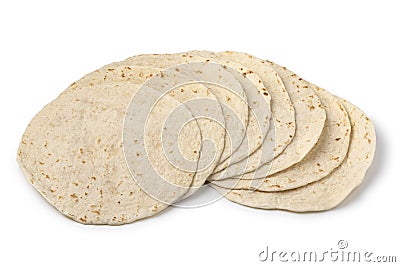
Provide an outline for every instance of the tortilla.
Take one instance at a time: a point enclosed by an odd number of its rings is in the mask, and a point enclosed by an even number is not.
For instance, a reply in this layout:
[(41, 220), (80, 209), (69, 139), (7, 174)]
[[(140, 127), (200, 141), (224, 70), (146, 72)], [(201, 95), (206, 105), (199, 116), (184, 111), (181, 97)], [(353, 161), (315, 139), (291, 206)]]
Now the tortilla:
[[(247, 158), (251, 154), (260, 147), (268, 132), (270, 124), (271, 113), (270, 108), (270, 96), (263, 84), (258, 81), (262, 80), (251, 70), (239, 64), (232, 62), (225, 64), (225, 61), (222, 65), (228, 68), (243, 86), (247, 99), (247, 103), (249, 107), (249, 114), (248, 123), (245, 135), (245, 140), (239, 144), (232, 142), (233, 149), (225, 150), (221, 158), (221, 162), (228, 159), (231, 164)], [(208, 58), (208, 51), (192, 51), (187, 53), (175, 54), (166, 54), (140, 55), (129, 58), (122, 62), (121, 64), (144, 66), (150, 66), (164, 69), (173, 66), (184, 63), (203, 62), (210, 62), (222, 63), (218, 60)], [(244, 134), (240, 131), (233, 129), (234, 131), (229, 134), (232, 137)], [(225, 88), (231, 89), (229, 86)]]
[(328, 92), (320, 88), (316, 87), (316, 92), (326, 111), (327, 118), (325, 122), (325, 127), (317, 143), (303, 160), (289, 168), (275, 174), (266, 177), (262, 179), (253, 179), (253, 176), (258, 176), (257, 171), (253, 174), (245, 174), (239, 181), (236, 179), (229, 179), (218, 181), (214, 181), (213, 184), (230, 189), (251, 189), (265, 192), (282, 191), (295, 188), (300, 187), (323, 178), (330, 173), (341, 164), (345, 157), (349, 146), (351, 127), (347, 112), (338, 99)]
[[(196, 120), (201, 132), (202, 144), (198, 166), (193, 182), (189, 191), (185, 194), (184, 199), (197, 191), (215, 169), (224, 150), (225, 139), (225, 121), (222, 108), (216, 96), (212, 94), (212, 85), (192, 84), (189, 78), (181, 74), (182, 68), (179, 69), (174, 67), (162, 71), (145, 82), (141, 87), (149, 87), (165, 93), (184, 104)], [(131, 128), (136, 129), (138, 124), (135, 120), (140, 112), (149, 112), (144, 107), (139, 96), (139, 103), (135, 103), (136, 94), (128, 109), (132, 114)], [(163, 140), (164, 145), (169, 145), (174, 146), (176, 142), (175, 134), (179, 133), (179, 129), (175, 127), (175, 131), (172, 135), (162, 138), (161, 137), (156, 141)], [(164, 120), (158, 118), (150, 128), (165, 127)], [(133, 143), (134, 138), (134, 134), (130, 133), (124, 136), (124, 143)], [(150, 149), (148, 155), (153, 155), (164, 154), (168, 157), (169, 153), (166, 151), (160, 151), (154, 152), (156, 149)], [(135, 154), (136, 152), (131, 155), (126, 154), (131, 160), (131, 164), (135, 165), (137, 161)], [(147, 184), (150, 189), (154, 188), (149, 178), (145, 179), (143, 177), (143, 182)], [(138, 134), (137, 140), (145, 139), (146, 136), (143, 132)], [(142, 99), (148, 98), (147, 93), (144, 89)], [(175, 156), (180, 154), (179, 149), (175, 149), (176, 153), (170, 153)], [(147, 169), (141, 169), (140, 174), (145, 175)], [(138, 170), (142, 165), (138, 164), (133, 170)], [(146, 151), (139, 151), (140, 155)], [(144, 148), (139, 146), (138, 149)], [(177, 115), (179, 118), (179, 111)]]
[(160, 55), (141, 55), (107, 65), (85, 76), (73, 84), (56, 99), (46, 106), (34, 117), (24, 133), (18, 151), (17, 159), (27, 179), (46, 200), (64, 215), (82, 224), (106, 224), (115, 225), (128, 223), (157, 214), (194, 193), (209, 179), (211, 186), (231, 201), (248, 206), (265, 209), (281, 209), (299, 212), (325, 210), (335, 207), (356, 187), (361, 183), (367, 170), (372, 163), (376, 142), (374, 126), (362, 111), (347, 101), (335, 97), (328, 92), (305, 81), (289, 70), (274, 63), (258, 59), (245, 53), (229, 52), (190, 51), (185, 53)]
[(162, 69), (139, 66), (120, 65), (118, 62), (114, 64), (108, 64), (108, 65), (83, 76), (82, 78), (77, 81), (73, 83), (64, 91), (60, 94), (63, 95), (73, 93), (76, 91), (86, 90), (97, 85), (101, 84), (119, 82), (127, 82), (138, 85), (143, 83), (161, 71)]
[[(325, 111), (318, 97), (313, 89), (308, 83), (291, 71), (272, 62), (262, 61), (263, 63), (272, 67), (280, 76), (288, 92), (294, 106), (296, 123), (296, 133), (293, 139), (283, 152), (272, 161), (271, 164), (268, 163), (257, 167), (257, 176), (253, 175), (255, 173), (249, 172), (254, 178), (263, 178), (267, 176), (272, 175), (288, 168), (299, 162), (305, 157), (318, 141), (325, 124), (326, 116)], [(238, 176), (230, 177), (229, 178), (240, 179), (241, 175)], [(228, 178), (226, 174), (224, 177)]]
[[(173, 97), (179, 96), (179, 101), (184, 102), (188, 101), (192, 103), (189, 109), (195, 117), (203, 117), (197, 119), (202, 133), (202, 140), (211, 140), (216, 148), (210, 149), (208, 148), (202, 149), (201, 158), (202, 171), (197, 172), (194, 178), (191, 188), (184, 197), (185, 198), (196, 192), (203, 184), (216, 167), (225, 148), (225, 132), (224, 127), (226, 124), (225, 119), (227, 115), (231, 127), (235, 127), (235, 129), (245, 129), (241, 120), (247, 120), (247, 114), (242, 112), (244, 116), (238, 119), (233, 116), (229, 113), (230, 109), (239, 114), (242, 109), (247, 107), (246, 102), (233, 95), (226, 94), (227, 97), (220, 100), (221, 106), (218, 102), (212, 92), (220, 93), (216, 90), (214, 85), (202, 84), (187, 84), (184, 86), (188, 89)], [(164, 91), (181, 83), (186, 83), (191, 80), (180, 72), (184, 72), (184, 65), (177, 72), (177, 68), (167, 69), (161, 72), (161, 69), (141, 66), (129, 66), (118, 63), (108, 65), (85, 76), (78, 81), (74, 83), (64, 92), (61, 95), (79, 94), (99, 84), (103, 84), (107, 83), (112, 84), (116, 83), (135, 84), (140, 84), (145, 83), (145, 85), (159, 91)], [(215, 101), (205, 106), (204, 100), (202, 103), (194, 102), (196, 98), (200, 99), (209, 98)], [(225, 109), (229, 104), (229, 110)], [(213, 118), (216, 122), (209, 119)], [(204, 165), (208, 165), (206, 169)]]
[[(122, 144), (122, 133), (124, 116), (132, 95), (139, 86), (117, 85), (105, 85), (87, 90), (87, 94), (83, 94), (59, 97), (51, 103), (44, 107), (33, 119), (24, 133), (18, 152), (18, 160), (28, 179), (47, 201), (58, 209), (61, 213), (78, 222), (86, 224), (120, 224), (129, 223), (158, 213), (165, 209), (168, 205), (152, 198), (137, 185), (131, 175), (125, 162)], [(161, 190), (161, 198), (171, 202), (179, 200), (187, 191), (192, 181), (195, 172), (173, 168), (160, 156), (158, 169), (164, 172), (164, 177), (172, 184), (177, 185), (172, 190)], [(183, 154), (189, 159), (195, 159), (199, 157), (194, 151), (199, 151), (201, 139), (199, 127), (190, 127), (185, 131), (191, 135), (183, 140), (191, 140), (182, 146), (187, 148)], [(157, 107), (166, 111), (183, 104), (166, 95)]]
[[(208, 56), (213, 59), (223, 60), (226, 62), (236, 62), (254, 71), (260, 77), (262, 82), (269, 93), (271, 97), (271, 110), (274, 127), (270, 127), (267, 137), (264, 140), (263, 145), (247, 158), (235, 164), (229, 165), (228, 161), (224, 162), (217, 167), (214, 175), (208, 179), (213, 180), (218, 180), (238, 175), (255, 170), (258, 166), (263, 165), (269, 162), (274, 158), (281, 154), (287, 146), (292, 140), (295, 134), (295, 113), (294, 108), (287, 91), (277, 72), (273, 68), (261, 62), (262, 60), (248, 54), (237, 52), (226, 51), (226, 52), (215, 53), (209, 52)], [(224, 169), (224, 172), (218, 172)]]
[(376, 138), (373, 124), (367, 116), (358, 108), (346, 100), (340, 99), (347, 111), (349, 116), (352, 128), (351, 133), (349, 150), (345, 160), (339, 167), (326, 177), (318, 181), (302, 187), (290, 190), (279, 192), (264, 192), (245, 190), (229, 190), (220, 188), (214, 185), (212, 187), (225, 196), (229, 200), (242, 205), (264, 209), (280, 209), (298, 212), (317, 211), (329, 210), (340, 204), (351, 192), (355, 188), (362, 182), (367, 171), (372, 163), (376, 144)]

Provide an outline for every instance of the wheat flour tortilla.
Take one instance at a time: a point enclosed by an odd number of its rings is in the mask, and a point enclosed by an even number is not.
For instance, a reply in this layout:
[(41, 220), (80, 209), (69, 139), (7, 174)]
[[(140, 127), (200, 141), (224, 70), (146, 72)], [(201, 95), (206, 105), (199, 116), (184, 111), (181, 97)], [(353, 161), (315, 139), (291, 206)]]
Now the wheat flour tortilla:
[[(194, 193), (201, 187), (217, 165), (224, 149), (225, 123), (221, 107), (215, 96), (211, 93), (209, 88), (200, 84), (188, 84), (178, 87), (188, 81), (188, 78), (173, 69), (167, 69), (159, 73), (156, 70), (146, 81), (139, 87), (148, 87), (167, 94), (185, 105), (196, 119), (201, 131), (202, 140), (202, 148), (199, 152), (201, 156), (199, 160), (199, 168), (194, 178), (190, 189), (183, 198), (186, 198)], [(153, 179), (158, 179), (159, 175), (146, 173), (146, 169), (149, 164), (138, 164), (138, 158), (134, 155), (138, 154), (147, 156), (142, 161), (147, 159), (148, 156), (165, 154), (168, 158), (169, 153), (165, 153), (160, 147), (155, 146), (156, 149), (147, 149), (148, 153), (146, 153), (144, 145), (140, 142), (134, 145), (138, 147), (131, 147), (125, 152), (132, 175), (137, 179), (141, 177), (139, 185), (150, 194), (154, 197), (154, 189), (153, 184), (159, 184)], [(127, 121), (133, 125), (142, 125), (149, 108), (145, 108), (144, 102), (132, 103), (127, 108), (138, 109), (130, 112), (132, 121)], [(133, 139), (141, 140), (145, 140), (145, 134), (142, 131), (124, 134), (124, 144), (133, 144)], [(163, 126), (164, 121), (159, 118), (152, 127)], [(86, 89), (76, 90), (70, 90), (69, 94), (80, 93)], [(163, 142), (166, 145), (171, 144), (171, 146), (177, 143), (172, 140)], [(141, 123), (135, 120), (141, 118), (137, 115), (144, 112)], [(147, 101), (146, 90), (144, 90), (144, 94), (141, 98)], [(129, 76), (130, 70), (124, 70), (125, 77)], [(127, 85), (132, 84), (124, 79), (121, 83)], [(115, 84), (116, 81), (109, 80), (108, 83)], [(137, 127), (128, 127), (128, 129), (133, 129), (137, 130)], [(172, 149), (170, 150), (179, 152), (179, 149)], [(151, 106), (153, 100), (147, 103)], [(171, 113), (164, 111), (164, 115)], [(95, 73), (102, 74), (101, 70)], [(166, 140), (160, 137), (158, 140)], [(172, 153), (175, 156), (180, 153)], [(92, 79), (91, 83), (97, 82)], [(212, 100), (206, 102), (205, 99)], [(180, 129), (176, 129), (176, 134), (179, 130)], [(108, 67), (105, 71), (109, 71)], [(119, 75), (115, 77), (119, 79)], [(132, 65), (131, 70), (134, 69)]]
[[(318, 141), (325, 124), (326, 116), (324, 108), (315, 92), (313, 84), (309, 84), (292, 72), (285, 68), (271, 62), (263, 61), (261, 63), (271, 66), (280, 76), (291, 99), (295, 109), (296, 133), (293, 139), (282, 153), (269, 163), (257, 167), (257, 173), (249, 171), (249, 175), (253, 175), (253, 178), (263, 178), (267, 176), (272, 175), (288, 168), (299, 162), (305, 157)], [(240, 179), (243, 175), (239, 175), (229, 178)]]
[[(183, 103), (197, 121), (201, 132), (202, 139), (202, 143), (197, 171), (192, 186), (188, 192), (184, 197), (187, 197), (197, 191), (204, 183), (216, 167), (224, 150), (225, 139), (225, 121), (223, 111), (219, 101), (212, 92), (213, 85), (206, 85), (191, 83), (191, 79), (186, 76), (181, 74), (181, 71), (174, 67), (165, 70), (155, 75), (144, 83), (141, 87), (148, 87), (165, 93), (182, 103)], [(148, 111), (143, 103), (135, 103), (136, 95), (135, 95), (128, 109), (133, 114), (131, 123), (136, 126), (139, 112), (144, 112), (144, 116)], [(131, 143), (135, 138), (135, 134), (142, 135), (135, 139), (147, 139), (145, 133), (139, 132), (124, 134), (124, 143)], [(159, 138), (166, 145), (174, 146), (176, 137)], [(162, 127), (166, 127), (164, 121), (159, 118), (152, 127), (148, 126), (149, 128)], [(141, 154), (145, 152), (132, 149), (133, 154), (129, 157), (133, 166), (137, 160), (134, 154), (138, 152)], [(148, 150), (148, 156), (164, 152), (162, 151)], [(139, 100), (148, 98), (146, 88)], [(149, 179), (144, 179), (150, 189), (152, 185)], [(179, 149), (175, 149), (176, 153), (172, 153), (173, 156), (179, 155)], [(143, 146), (138, 146), (138, 150), (143, 149)], [(179, 133), (179, 129), (175, 129), (175, 133)], [(144, 168), (140, 173), (147, 172)], [(165, 155), (168, 157), (169, 153), (165, 151)], [(140, 165), (132, 169), (137, 170)], [(127, 127), (136, 129), (138, 127)]]
[(327, 91), (320, 88), (316, 87), (316, 92), (326, 112), (326, 117), (325, 126), (317, 143), (303, 159), (303, 160), (289, 168), (275, 174), (266, 177), (262, 179), (253, 179), (253, 176), (258, 176), (256, 170), (254, 174), (245, 174), (240, 180), (234, 179), (228, 179), (211, 182), (214, 184), (221, 187), (229, 189), (246, 189), (266, 192), (283, 191), (303, 186), (310, 183), (321, 179), (330, 173), (341, 164), (345, 157), (349, 146), (351, 127), (347, 112), (339, 100)]
[[(225, 148), (221, 157), (222, 159), (226, 158), (238, 149), (244, 138), (246, 133), (246, 129), (249, 121), (249, 113), (247, 101), (247, 97), (240, 83), (232, 76), (237, 73), (230, 73), (219, 65), (213, 64), (202, 58), (197, 61), (208, 65), (208, 68), (198, 66), (193, 59), (189, 65), (182, 64), (181, 58), (176, 55), (168, 55), (172, 58), (167, 58), (168, 62), (167, 64), (161, 62), (159, 58), (164, 55), (140, 55), (138, 60), (129, 62), (123, 61), (110, 64), (105, 66), (95, 73), (92, 73), (96, 76), (107, 78), (109, 77), (104, 72), (110, 69), (113, 71), (118, 68), (127, 64), (139, 64), (134, 68), (145, 68), (149, 65), (163, 67), (158, 69), (164, 69), (173, 67), (182, 73), (196, 80), (203, 81), (208, 81), (213, 94), (217, 96), (222, 105), (225, 118), (226, 131), (229, 138), (225, 138)], [(115, 78), (119, 78), (118, 74)], [(103, 76), (98, 74), (103, 73)]]
[(280, 209), (298, 212), (317, 211), (329, 210), (341, 203), (351, 192), (355, 188), (362, 182), (367, 171), (372, 163), (376, 144), (376, 138), (373, 124), (367, 116), (357, 107), (345, 100), (339, 98), (346, 109), (349, 116), (352, 128), (348, 153), (344, 161), (341, 165), (325, 178), (302, 187), (286, 191), (278, 192), (264, 192), (245, 190), (229, 190), (220, 188), (215, 185), (211, 186), (231, 201), (247, 206), (265, 209)]
[[(131, 84), (115, 85), (106, 84), (80, 93), (80, 94), (60, 97), (44, 107), (32, 120), (28, 126), (22, 138), (18, 153), (18, 161), (31, 184), (39, 191), (48, 202), (58, 209), (61, 213), (78, 222), (86, 224), (120, 224), (129, 223), (158, 213), (165, 209), (168, 205), (151, 197), (138, 186), (132, 178), (125, 161), (122, 142), (123, 120), (132, 95), (138, 87)], [(192, 182), (194, 173), (170, 168), (167, 163), (164, 170), (171, 175), (165, 175), (171, 183), (182, 186), (174, 187), (172, 191), (162, 190), (162, 198), (172, 201), (179, 200), (186, 192)], [(188, 148), (184, 152), (187, 158), (197, 159), (199, 155), (193, 151), (200, 149), (201, 137), (199, 127), (190, 127), (186, 133), (191, 135), (183, 140), (193, 139), (182, 146)], [(182, 104), (170, 97), (166, 96), (162, 100), (167, 104), (165, 112), (171, 108)], [(166, 161), (160, 156), (160, 163)], [(100, 99), (105, 101), (96, 101)]]
[[(177, 70), (182, 76), (185, 73), (195, 78), (210, 81), (210, 84), (199, 84), (207, 87), (217, 98), (221, 104), (225, 119), (225, 125), (229, 138), (225, 138), (224, 151), (221, 157), (225, 158), (233, 152), (237, 150), (245, 137), (249, 114), (248, 109), (247, 98), (240, 83), (229, 73), (219, 65), (208, 63), (207, 68), (192, 63), (190, 66), (170, 64), (175, 67), (171, 70)], [(86, 75), (78, 81), (72, 84), (63, 94), (68, 94), (86, 87), (79, 86), (82, 84), (92, 86), (100, 83), (111, 82), (117, 82), (142, 83), (159, 75), (162, 69), (145, 66), (139, 66), (127, 65), (123, 62), (117, 62), (105, 66), (91, 73)], [(202, 74), (197, 74), (200, 70)], [(192, 75), (196, 74), (196, 78)], [(198, 182), (202, 185), (204, 183)]]
[[(270, 124), (271, 113), (270, 106), (270, 96), (263, 84), (259, 82), (261, 80), (252, 70), (248, 69), (237, 63), (231, 62), (228, 64), (223, 64), (231, 73), (235, 75), (242, 85), (247, 97), (247, 103), (249, 107), (249, 116), (248, 123), (245, 135), (245, 141), (241, 142), (237, 149), (237, 144), (233, 144), (234, 147), (221, 156), (221, 162), (229, 158), (230, 163), (237, 162), (246, 158), (260, 147), (268, 132)], [(196, 51), (196, 55), (192, 55), (191, 52), (176, 54), (151, 54), (134, 56), (123, 61), (122, 64), (139, 65), (146, 65), (161, 68), (166, 68), (184, 63), (199, 62), (216, 62), (206, 56), (208, 52), (205, 51), (203, 56), (202, 52)], [(229, 135), (234, 136), (242, 133), (239, 131), (235, 131)]]
[[(218, 58), (220, 63), (225, 62), (236, 62), (255, 72), (260, 78), (265, 87), (271, 96), (271, 108), (273, 124), (261, 147), (258, 149), (246, 159), (234, 164), (229, 165), (228, 161), (219, 164), (215, 171), (216, 172), (224, 170), (224, 172), (215, 173), (209, 180), (218, 180), (238, 175), (255, 170), (257, 166), (263, 165), (269, 162), (275, 157), (281, 154), (283, 151), (292, 140), (295, 134), (295, 113), (294, 108), (287, 91), (277, 72), (273, 68), (261, 62), (262, 60), (248, 54), (237, 52), (226, 51), (217, 53), (208, 52), (208, 57), (214, 59)], [(202, 51), (203, 54), (207, 52)], [(189, 52), (192, 54), (196, 52)]]
[[(191, 101), (191, 107), (189, 109), (195, 117), (203, 117), (197, 119), (202, 133), (202, 140), (211, 140), (214, 144), (203, 147), (200, 162), (200, 167), (202, 171), (197, 171), (190, 189), (184, 197), (185, 198), (196, 192), (201, 187), (217, 165), (225, 146), (225, 117), (229, 116), (230, 127), (237, 129), (243, 128), (243, 132), (246, 126), (241, 125), (242, 121), (247, 120), (247, 114), (240, 111), (244, 108), (248, 108), (246, 102), (234, 95), (227, 94), (222, 98), (218, 100), (222, 103), (219, 104), (212, 92), (219, 92), (214, 85), (202, 84), (185, 84), (187, 90), (179, 91), (180, 95), (169, 94), (173, 97), (179, 97), (179, 101), (184, 102), (198, 98), (210, 98), (216, 100), (207, 106), (204, 101), (202, 103)], [(79, 93), (99, 84), (110, 83), (145, 84), (150, 87), (160, 91), (164, 91), (177, 85), (189, 82), (189, 78), (182, 74), (183, 66), (179, 72), (176, 68), (163, 70), (149, 67), (120, 65), (116, 64), (108, 65), (85, 76), (70, 86), (62, 95), (75, 94)], [(229, 113), (223, 114), (226, 110), (235, 112), (243, 116), (238, 118)], [(222, 112), (214, 109), (221, 109), (221, 106), (226, 108)], [(210, 120), (212, 117), (215, 121)], [(208, 111), (206, 115), (205, 109)], [(229, 83), (226, 80), (225, 84)]]
[(76, 91), (85, 90), (89, 88), (100, 84), (118, 82), (128, 82), (134, 84), (141, 84), (143, 83), (161, 71), (161, 69), (148, 67), (137, 66), (122, 65), (118, 62), (116, 63), (109, 64), (84, 76), (77, 81), (73, 83), (64, 91), (60, 94), (63, 95), (73, 93)]

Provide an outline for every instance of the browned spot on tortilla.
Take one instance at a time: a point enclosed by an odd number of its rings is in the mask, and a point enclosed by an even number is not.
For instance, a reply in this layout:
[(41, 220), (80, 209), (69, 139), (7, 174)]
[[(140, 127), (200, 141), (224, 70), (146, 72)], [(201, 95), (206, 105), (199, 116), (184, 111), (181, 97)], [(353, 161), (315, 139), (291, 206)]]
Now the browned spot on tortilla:
[(273, 184), (275, 185), (271, 185), (268, 187), (274, 188), (272, 187), (281, 188), (281, 186), (277, 184)]
[(86, 215), (80, 218), (78, 219), (81, 221), (85, 223), (87, 222), (87, 216)]

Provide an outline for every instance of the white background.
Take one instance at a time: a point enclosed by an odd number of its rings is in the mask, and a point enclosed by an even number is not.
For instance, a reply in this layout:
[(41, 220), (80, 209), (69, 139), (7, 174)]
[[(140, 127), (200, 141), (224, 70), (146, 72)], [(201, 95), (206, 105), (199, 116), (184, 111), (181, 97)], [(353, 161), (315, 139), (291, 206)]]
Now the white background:
[[(322, 250), (335, 248), (338, 240), (345, 239), (352, 250), (369, 250), (381, 255), (396, 255), (399, 262), (399, 231), (400, 175), (399, 138), (400, 18), (398, 1), (198, 1), (194, 2), (186, 1), (44, 1), (2, 1), (0, 5), (1, 130), (0, 243), (0, 266), (7, 266), (157, 266), (226, 266), (270, 265), (259, 261), (257, 256), (267, 245), (274, 250)], [(361, 107), (375, 123), (378, 139), (375, 161), (362, 185), (340, 206), (329, 212), (298, 214), (281, 211), (266, 211), (248, 208), (222, 200), (212, 205), (195, 209), (170, 209), (155, 217), (120, 227), (86, 226), (74, 222), (60, 215), (26, 181), (15, 160), (20, 138), (31, 118), (47, 103), (53, 99), (73, 81), (105, 64), (141, 53), (173, 53), (195, 49), (244, 51), (286, 66), (308, 80), (321, 86)]]

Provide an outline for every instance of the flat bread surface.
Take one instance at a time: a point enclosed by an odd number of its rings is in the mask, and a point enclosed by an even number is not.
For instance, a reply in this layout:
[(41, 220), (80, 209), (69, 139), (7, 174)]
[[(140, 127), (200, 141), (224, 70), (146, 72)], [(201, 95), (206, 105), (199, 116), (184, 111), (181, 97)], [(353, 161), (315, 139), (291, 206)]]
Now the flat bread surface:
[[(72, 85), (60, 95), (78, 95), (99, 85), (106, 84), (112, 85), (116, 83), (147, 86), (160, 91), (172, 90), (181, 83), (185, 83), (185, 91), (181, 86), (179, 93), (171, 96), (179, 100), (180, 102), (190, 104), (189, 110), (198, 117), (197, 122), (202, 132), (202, 140), (212, 140), (214, 148), (206, 147), (202, 150), (201, 165), (209, 165), (201, 171), (196, 173), (191, 188), (184, 197), (188, 197), (199, 189), (214, 170), (218, 163), (220, 158), (226, 147), (224, 127), (230, 127), (245, 132), (248, 114), (249, 113), (241, 111), (247, 109), (247, 105), (246, 101), (230, 92), (226, 92), (223, 97), (215, 85), (209, 84), (187, 84), (191, 80), (184, 75), (184, 66), (178, 72), (176, 68), (170, 69), (163, 69), (146, 66), (138, 66), (128, 65), (117, 62), (106, 66), (86, 75)], [(201, 100), (208, 98), (214, 102), (206, 102)], [(239, 118), (232, 116), (229, 112), (236, 114)], [(107, 99), (99, 99), (95, 101), (107, 101)], [(229, 122), (229, 126), (225, 125)]]
[[(246, 206), (262, 209), (276, 209), (297, 212), (324, 211), (336, 207), (361, 183), (373, 161), (376, 143), (375, 129), (371, 120), (356, 106), (303, 79), (285, 67), (241, 52), (190, 51), (176, 54), (148, 54), (138, 55), (106, 65), (84, 76), (72, 84), (56, 98), (35, 115), (25, 130), (18, 148), (17, 161), (27, 179), (46, 201), (64, 215), (81, 224), (116, 225), (131, 223), (160, 213), (170, 206), (193, 207), (216, 201), (203, 198), (201, 188), (210, 186), (228, 200)], [(196, 198), (187, 198), (197, 193)]]
[[(155, 214), (165, 209), (168, 205), (153, 198), (137, 185), (132, 177), (126, 164), (123, 150), (122, 135), (124, 117), (132, 95), (138, 86), (112, 84), (114, 85), (104, 85), (87, 90), (87, 94), (80, 93), (60, 97), (43, 108), (33, 119), (24, 133), (18, 152), (18, 160), (28, 179), (31, 183), (44, 197), (48, 202), (57, 208), (60, 212), (78, 222), (86, 224), (120, 224), (129, 223)], [(159, 168), (169, 173), (167, 177), (172, 184), (179, 185), (174, 191), (162, 190), (161, 198), (171, 201), (179, 200), (187, 191), (193, 180), (194, 172), (172, 169), (169, 164), (159, 163)], [(187, 158), (196, 158), (199, 154), (193, 152), (200, 149), (201, 137), (199, 128), (190, 127), (192, 141), (184, 145), (187, 149)], [(174, 107), (182, 104), (170, 97), (164, 97), (164, 101)], [(166, 106), (167, 110), (172, 106)]]
[[(251, 172), (249, 172), (254, 178), (263, 178), (269, 175), (272, 175), (288, 168), (301, 161), (312, 149), (319, 139), (325, 124), (326, 116), (323, 106), (314, 89), (306, 82), (291, 71), (272, 62), (262, 61), (264, 65), (267, 64), (277, 71), (285, 86), (293, 104), (295, 110), (296, 132), (292, 140), (287, 146), (284, 151), (271, 162), (258, 166), (254, 166), (257, 170), (257, 177)], [(225, 174), (224, 178), (240, 179), (242, 175), (227, 177)]]
[(214, 181), (213, 184), (230, 189), (254, 189), (265, 192), (282, 191), (295, 188), (300, 187), (323, 178), (330, 173), (341, 164), (345, 157), (349, 146), (351, 127), (347, 112), (339, 100), (327, 91), (320, 88), (316, 87), (316, 92), (326, 111), (327, 118), (325, 122), (325, 127), (317, 143), (303, 160), (289, 168), (277, 173), (261, 179), (254, 179), (254, 177), (258, 177), (257, 172), (246, 174), (238, 181), (237, 179), (227, 179), (219, 181)]
[(244, 53), (227, 51), (216, 53), (209, 52), (209, 57), (213, 59), (218, 59), (220, 63), (236, 62), (250, 69), (259, 76), (271, 97), (271, 104), (272, 122), (267, 136), (264, 140), (263, 145), (247, 158), (235, 164), (231, 164), (227, 161), (222, 163), (216, 168), (216, 173), (209, 180), (221, 180), (225, 178), (240, 175), (254, 170), (259, 166), (268, 163), (276, 157), (280, 155), (291, 141), (295, 135), (296, 122), (295, 121), (295, 111), (289, 95), (281, 79), (276, 71), (261, 60), (251, 55)]
[[(248, 124), (245, 132), (246, 136), (244, 141), (239, 144), (233, 144), (234, 147), (229, 151), (223, 154), (221, 158), (221, 162), (227, 160), (231, 163), (238, 162), (246, 158), (260, 147), (268, 132), (270, 124), (271, 112), (270, 103), (271, 97), (267, 90), (262, 83), (260, 78), (251, 70), (235, 62), (227, 62), (209, 58), (209, 51), (192, 51), (187, 53), (158, 55), (159, 54), (147, 55), (140, 55), (129, 58), (120, 63), (122, 64), (157, 67), (163, 69), (185, 63), (202, 62), (213, 62), (218, 63), (231, 70), (234, 75), (236, 75), (242, 85), (246, 95), (249, 112)], [(242, 134), (241, 131), (234, 131), (229, 135), (234, 136)]]
[(349, 116), (352, 128), (348, 153), (345, 159), (341, 165), (325, 178), (305, 186), (290, 190), (278, 192), (265, 192), (245, 190), (231, 190), (225, 189), (212, 185), (212, 187), (222, 194), (229, 200), (246, 206), (264, 209), (280, 209), (298, 212), (317, 211), (329, 210), (335, 207), (343, 201), (350, 193), (355, 188), (363, 181), (365, 175), (373, 160), (376, 143), (376, 137), (374, 127), (371, 121), (360, 109), (344, 99), (340, 99), (346, 109)]

